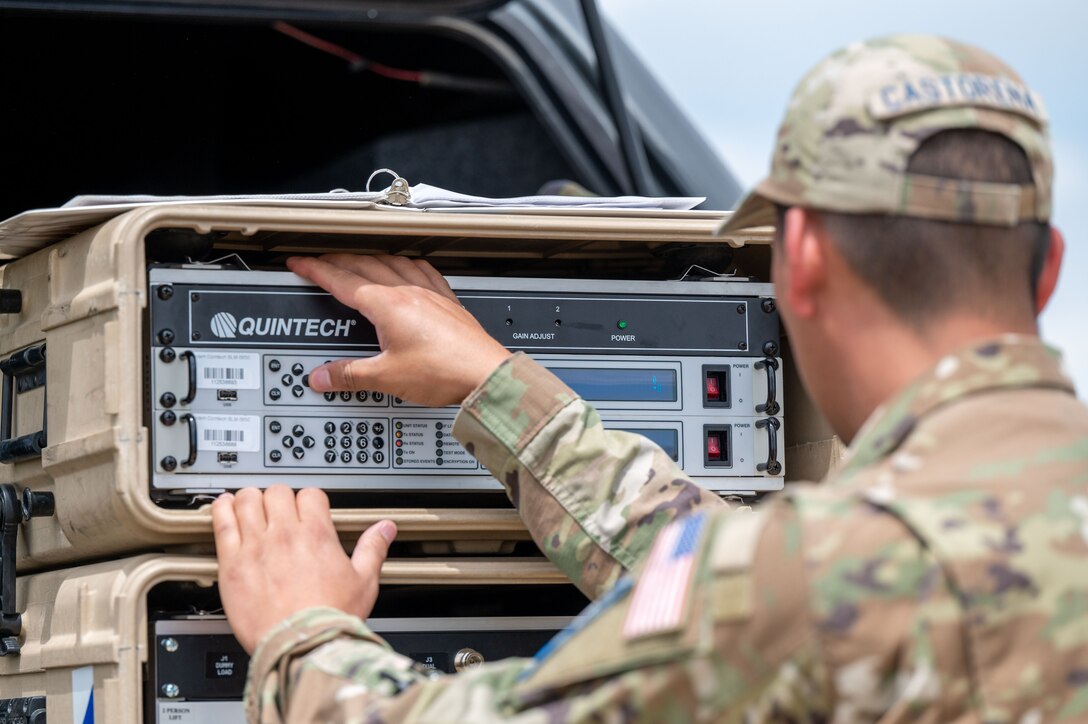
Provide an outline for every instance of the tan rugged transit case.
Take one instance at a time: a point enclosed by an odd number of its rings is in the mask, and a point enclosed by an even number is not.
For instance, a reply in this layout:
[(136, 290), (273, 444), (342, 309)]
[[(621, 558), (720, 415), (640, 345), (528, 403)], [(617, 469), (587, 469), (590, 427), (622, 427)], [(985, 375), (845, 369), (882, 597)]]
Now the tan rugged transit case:
[[(64, 239), (65, 224), (56, 232), (63, 240), (32, 252), (18, 234), (0, 240), (3, 252), (27, 254), (0, 268), (0, 287), (23, 295), (20, 313), (0, 315), (0, 360), (45, 344), (45, 384), (15, 395), (9, 434), (14, 439), (49, 429), (41, 455), (0, 466), (0, 482), (55, 494), (55, 513), (25, 521), (18, 539), (19, 573), (134, 552), (211, 541), (209, 506), (171, 508), (155, 503), (150, 494), (149, 435), (145, 420), (148, 277), (145, 251), (181, 229), (213, 244), (213, 256), (241, 254), (262, 259), (272, 269), (290, 254), (329, 251), (396, 254), (429, 259), (445, 274), (486, 273), (487, 268), (543, 268), (549, 274), (577, 278), (653, 276), (671, 249), (715, 259), (728, 250), (736, 271), (767, 278), (769, 231), (764, 229), (723, 240), (712, 236), (721, 214), (703, 212), (425, 213), (391, 209), (273, 208), (252, 206), (162, 205), (135, 209)], [(335, 525), (348, 536), (385, 517), (396, 519), (404, 541), (458, 541), (454, 550), (496, 550), (497, 542), (523, 540), (528, 535), (510, 508), (400, 505), (334, 509)], [(831, 435), (808, 403), (787, 360), (784, 378), (790, 423), (786, 439), (787, 472), (791, 480), (822, 475), (839, 451)]]
[[(185, 614), (177, 625), (215, 624), (216, 611), (201, 610), (205, 605), (215, 606), (216, 561), (211, 557), (148, 555), (21, 577), (18, 581), (18, 606), (23, 612), (25, 642), (20, 656), (0, 657), (0, 719), (9, 704), (46, 711), (49, 722), (145, 723), (174, 721), (183, 724), (241, 722), (240, 686), (244, 681), (244, 660), (231, 673), (231, 694), (217, 701), (199, 701), (186, 685), (156, 682), (156, 655), (166, 655), (152, 650), (155, 637), (149, 622), (164, 603)], [(493, 560), (430, 560), (387, 561), (382, 572), (383, 597), (398, 589), (429, 601), (440, 597), (446, 588), (455, 598), (479, 588), (498, 599), (517, 586), (534, 586), (545, 598), (571, 586), (551, 564), (541, 559)], [(468, 643), (481, 634), (472, 628), (480, 619), (459, 623), (456, 617), (446, 617), (438, 623), (454, 631), (463, 630)], [(186, 671), (197, 681), (205, 679), (203, 656), (196, 671)], [(392, 610), (391, 615), (411, 617), (390, 622), (418, 620), (409, 613)], [(558, 629), (565, 622), (549, 617), (543, 621)], [(227, 651), (235, 647), (222, 643), (210, 652)], [(160, 637), (159, 649), (177, 650)], [(414, 587), (426, 586), (416, 595)], [(27, 717), (27, 722), (44, 721)]]

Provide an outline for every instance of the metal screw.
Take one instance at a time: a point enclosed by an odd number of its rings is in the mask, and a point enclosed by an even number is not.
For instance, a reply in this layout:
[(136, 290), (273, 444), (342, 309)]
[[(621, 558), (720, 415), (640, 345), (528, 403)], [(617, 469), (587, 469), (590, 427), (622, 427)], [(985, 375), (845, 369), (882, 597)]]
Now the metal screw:
[(177, 401), (176, 397), (173, 393), (169, 392), (164, 392), (160, 398), (160, 402), (163, 407), (169, 408), (174, 406)]
[(164, 471), (171, 472), (175, 470), (177, 466), (177, 460), (172, 456), (167, 456), (162, 459), (160, 464)]
[(168, 698), (177, 698), (180, 693), (180, 688), (176, 684), (172, 683), (167, 683), (162, 686), (162, 693)]
[(176, 351), (171, 347), (164, 347), (160, 352), (160, 359), (165, 363), (171, 363), (176, 359), (177, 355)]
[(175, 413), (171, 410), (167, 410), (162, 413), (160, 417), (160, 421), (165, 425), (170, 426), (176, 423), (177, 417)]
[(192, 334), (192, 339), (197, 340), (201, 339), (202, 335), (200, 331), (194, 331)]
[(167, 637), (161, 641), (161, 645), (164, 650), (169, 653), (174, 653), (179, 649), (179, 645), (177, 640), (171, 637)]
[(772, 341), (768, 341), (763, 344), (762, 350), (765, 355), (772, 357), (776, 356), (778, 352), (778, 345)]
[(769, 314), (776, 311), (776, 304), (775, 300), (771, 299), (764, 299), (761, 303), (761, 307), (764, 312)]
[(190, 299), (191, 297), (191, 301), (195, 302), (200, 301), (200, 297), (201, 298), (199, 293), (192, 293)]
[(170, 329), (162, 329), (158, 334), (158, 338), (161, 343), (165, 345), (171, 345), (175, 339), (175, 333)]
[(158, 287), (157, 296), (162, 300), (168, 300), (172, 298), (174, 293), (173, 287), (170, 285), (163, 285)]
[(738, 349), (742, 351), (746, 351), (748, 348), (747, 342), (742, 341), (738, 343)]
[(736, 310), (739, 315), (742, 315), (746, 313), (746, 305), (742, 304), (741, 304), (737, 306)]

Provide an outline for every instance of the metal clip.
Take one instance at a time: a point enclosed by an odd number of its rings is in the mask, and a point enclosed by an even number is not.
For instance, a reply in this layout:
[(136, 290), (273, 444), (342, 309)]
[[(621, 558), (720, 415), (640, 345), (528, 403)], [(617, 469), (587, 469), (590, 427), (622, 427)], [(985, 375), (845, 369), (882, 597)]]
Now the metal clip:
[(382, 174), (387, 174), (393, 176), (393, 180), (386, 192), (385, 202), (391, 205), (398, 206), (402, 206), (410, 203), (411, 199), (410, 186), (407, 180), (399, 175), (393, 170), (386, 168), (375, 170), (368, 179), (365, 190), (370, 191), (371, 184), (376, 177)]

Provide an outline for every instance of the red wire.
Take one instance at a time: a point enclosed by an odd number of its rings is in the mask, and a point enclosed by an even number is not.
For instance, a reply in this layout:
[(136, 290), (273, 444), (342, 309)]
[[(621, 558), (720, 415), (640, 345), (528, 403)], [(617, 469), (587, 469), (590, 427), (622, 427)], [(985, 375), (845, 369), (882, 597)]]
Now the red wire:
[(273, 29), (314, 48), (343, 59), (353, 66), (362, 68), (381, 76), (396, 80), (416, 83), (420, 83), (423, 73), (418, 71), (413, 71), (397, 68), (374, 62), (341, 46), (313, 35), (285, 22), (278, 21), (273, 24)]

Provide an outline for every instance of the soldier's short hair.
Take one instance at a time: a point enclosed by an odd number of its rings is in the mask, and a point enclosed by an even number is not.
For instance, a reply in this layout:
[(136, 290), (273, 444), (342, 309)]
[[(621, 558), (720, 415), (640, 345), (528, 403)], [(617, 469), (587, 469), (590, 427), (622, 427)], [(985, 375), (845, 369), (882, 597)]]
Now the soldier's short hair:
[[(888, 214), (852, 214), (822, 210), (814, 212), (831, 242), (858, 276), (867, 283), (902, 321), (918, 328), (948, 312), (966, 307), (978, 314), (998, 318), (1010, 313), (1034, 312), (1035, 289), (1049, 246), (1049, 223), (1028, 220), (1012, 227), (935, 220)], [(1002, 183), (1033, 184), (1031, 165), (1023, 149), (1004, 135), (977, 129), (955, 129), (938, 132), (921, 143), (909, 161), (908, 172), (943, 178)], [(782, 228), (786, 207), (778, 207), (778, 229)]]

